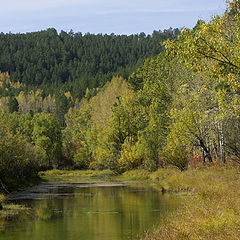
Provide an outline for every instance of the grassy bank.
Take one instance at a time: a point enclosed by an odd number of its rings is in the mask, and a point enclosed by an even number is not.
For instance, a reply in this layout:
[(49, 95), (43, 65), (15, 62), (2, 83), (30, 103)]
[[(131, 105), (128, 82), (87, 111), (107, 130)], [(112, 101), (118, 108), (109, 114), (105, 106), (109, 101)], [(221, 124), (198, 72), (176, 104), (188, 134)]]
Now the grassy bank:
[(116, 176), (110, 171), (64, 171), (54, 170), (41, 173), (41, 176), (48, 179), (52, 177), (59, 177), (63, 178), (74, 177), (93, 177), (102, 178), (107, 176), (120, 181), (142, 181), (146, 183), (150, 183), (160, 190), (173, 194), (180, 193), (184, 196), (181, 202), (181, 206), (174, 212), (160, 223), (158, 228), (153, 232), (147, 234), (143, 240), (188, 240), (209, 239), (224, 240), (228, 239), (231, 240), (240, 239), (240, 171), (237, 167), (223, 166), (200, 166), (202, 167), (187, 170), (182, 172), (176, 169), (169, 168), (161, 169), (151, 173), (145, 170), (134, 170), (126, 172), (120, 176)]
[(209, 239), (224, 240), (228, 239), (231, 240), (240, 239), (240, 171), (237, 167), (223, 166), (211, 166), (205, 167), (201, 167), (187, 170), (182, 172), (176, 169), (160, 169), (153, 173), (143, 170), (134, 170), (126, 172), (120, 176), (116, 176), (110, 171), (57, 171), (55, 170), (42, 173), (43, 177), (56, 177), (60, 175), (64, 177), (74, 176), (85, 177), (104, 177), (106, 175), (112, 177), (117, 180), (124, 181), (142, 181), (146, 183), (150, 183), (160, 190), (173, 194), (180, 193), (184, 196), (181, 202), (181, 206), (174, 212), (160, 223), (158, 228), (154, 231), (146, 235), (143, 240), (188, 240)]
[(157, 183), (159, 187), (164, 189), (169, 192), (183, 192), (187, 193), (181, 207), (166, 219), (160, 223), (158, 228), (153, 232), (147, 235), (143, 240), (166, 240), (174, 239), (178, 240), (197, 239), (215, 239), (217, 240), (236, 239), (240, 240), (240, 172), (237, 168), (223, 167), (212, 167), (196, 169), (191, 169), (183, 172), (173, 169), (160, 169), (152, 174), (142, 170), (137, 170), (124, 173), (120, 178), (125, 179), (140, 180), (144, 180)]
[(105, 170), (99, 171), (101, 170), (62, 170), (55, 169), (51, 170), (39, 172), (39, 175), (41, 179), (46, 180), (56, 179), (67, 180), (71, 178), (77, 178), (75, 177), (84, 178), (94, 178), (105, 179), (110, 178), (115, 176), (115, 174), (110, 170)]

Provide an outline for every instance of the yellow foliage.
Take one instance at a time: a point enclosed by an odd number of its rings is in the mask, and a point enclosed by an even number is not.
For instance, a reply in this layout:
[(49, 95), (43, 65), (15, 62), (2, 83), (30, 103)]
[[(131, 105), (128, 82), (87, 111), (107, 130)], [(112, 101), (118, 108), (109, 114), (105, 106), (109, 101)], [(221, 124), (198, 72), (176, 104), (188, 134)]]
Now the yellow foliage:
[(125, 80), (121, 77), (114, 77), (111, 82), (106, 85), (104, 89), (105, 90), (100, 91), (97, 95), (92, 98), (91, 97), (90, 103), (92, 107), (92, 114), (91, 119), (93, 123), (100, 127), (106, 126), (106, 124), (110, 117), (112, 113), (112, 108), (118, 97), (129, 94), (133, 91)]
[(135, 144), (133, 146), (129, 141), (125, 141), (122, 147), (121, 155), (118, 161), (119, 164), (121, 169), (124, 170), (129, 170), (137, 167), (141, 165), (141, 159), (138, 155), (137, 148)]

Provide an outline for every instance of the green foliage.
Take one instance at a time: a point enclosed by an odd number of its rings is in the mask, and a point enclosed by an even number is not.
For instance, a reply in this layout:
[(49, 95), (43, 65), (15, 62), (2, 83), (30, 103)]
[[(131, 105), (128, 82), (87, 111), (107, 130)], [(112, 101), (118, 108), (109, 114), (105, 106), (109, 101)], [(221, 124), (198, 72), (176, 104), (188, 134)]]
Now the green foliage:
[(28, 141), (27, 137), (17, 130), (18, 128), (18, 114), (13, 114), (1, 113), (0, 124), (0, 173), (1, 179), (8, 187), (13, 188), (20, 183), (36, 174), (41, 164), (41, 160), (43, 156), (41, 151)]
[[(117, 101), (112, 109), (112, 113), (107, 123), (107, 126), (99, 133), (97, 150), (96, 153), (96, 158), (105, 166), (115, 170), (119, 171), (124, 168), (124, 166), (120, 166), (118, 160), (120, 156), (126, 154), (126, 149), (123, 151), (124, 145), (126, 148), (129, 144), (133, 146), (136, 143), (138, 131), (143, 127), (141, 107), (138, 103), (135, 94), (132, 92), (128, 92), (128, 95), (123, 94)], [(139, 159), (135, 163), (131, 162), (132, 167), (138, 165)], [(120, 159), (120, 163), (124, 160)], [(125, 166), (128, 168), (131, 166)]]
[(14, 97), (15, 98), (10, 98), (8, 104), (8, 111), (11, 112), (9, 113), (18, 112), (19, 106), (17, 99)]
[(56, 167), (60, 165), (61, 165), (62, 154), (61, 151), (62, 139), (59, 121), (57, 120), (53, 114), (45, 113), (36, 113), (32, 119), (33, 123), (33, 127), (32, 138), (36, 146), (43, 150), (46, 154), (48, 162), (48, 167)]
[(172, 54), (181, 56), (186, 65), (199, 72), (209, 72), (212, 77), (217, 81), (224, 84), (228, 88), (218, 89), (218, 95), (217, 95), (222, 112), (222, 116), (229, 115), (239, 115), (238, 108), (239, 110), (239, 82), (238, 82), (240, 70), (239, 45), (240, 37), (240, 31), (239, 24), (240, 20), (239, 1), (234, 0), (234, 1), (228, 3), (229, 7), (222, 16), (216, 16), (209, 23), (199, 22), (198, 26), (193, 30), (189, 30), (185, 29), (181, 35), (179, 35), (179, 41), (167, 41), (165, 44), (166, 47)]
[(88, 152), (83, 148), (79, 148), (81, 149), (77, 149), (76, 153), (73, 156), (73, 161), (75, 165), (76, 166), (81, 169), (86, 169), (88, 168), (90, 163), (89, 158)]
[[(211, 163), (218, 159), (225, 162), (229, 157), (239, 163), (240, 155), (239, 125), (240, 103), (239, 79), (240, 73), (239, 47), (240, 37), (240, 22), (239, 1), (233, 0), (223, 15), (214, 17), (208, 24), (200, 19), (192, 30), (184, 29), (181, 34), (174, 30), (153, 33), (152, 36), (141, 35), (121, 36), (68, 34), (63, 32), (59, 34), (53, 29), (32, 34), (14, 35), (0, 34), (0, 40), (9, 37), (10, 43), (26, 40), (20, 50), (9, 52), (9, 46), (2, 40), (3, 52), (0, 56), (0, 65), (11, 73), (11, 82), (8, 73), (0, 73), (0, 108), (14, 113), (2, 118), (10, 123), (6, 129), (2, 125), (2, 131), (11, 132), (17, 139), (21, 137), (43, 156), (42, 166), (51, 167), (66, 165), (77, 168), (110, 169), (116, 172), (122, 172), (136, 168), (144, 168), (151, 171), (170, 165), (184, 171), (195, 157), (202, 155), (203, 163), (207, 160)], [(19, 56), (28, 50), (30, 59), (22, 58), (23, 65), (17, 61), (13, 63), (6, 62), (9, 58), (2, 60), (2, 56)], [(163, 51), (160, 43), (163, 39), (168, 39), (164, 44), (167, 51)], [(37, 46), (34, 52), (31, 43), (36, 40)], [(31, 90), (33, 86), (40, 86), (42, 90), (38, 89)], [(21, 76), (21, 84), (16, 80)], [(178, 41), (173, 40), (177, 34)], [(143, 58), (147, 58), (142, 66)], [(124, 80), (123, 75), (129, 79)], [(158, 47), (154, 46), (158, 41)], [(116, 74), (120, 76), (111, 77)]]
[[(25, 91), (39, 87), (43, 90), (45, 95), (53, 94), (57, 94), (61, 88), (65, 92), (70, 91), (75, 98), (82, 98), (87, 88), (92, 89), (92, 88), (101, 87), (107, 82), (111, 80), (113, 76), (118, 74), (127, 78), (144, 60), (144, 58), (154, 56), (161, 52), (163, 49), (160, 43), (169, 38), (174, 39), (179, 33), (179, 29), (170, 29), (162, 31), (154, 31), (152, 35), (139, 34), (127, 36), (127, 35), (88, 34), (75, 33), (71, 32), (67, 33), (62, 30), (59, 34), (53, 27), (43, 31), (24, 34), (0, 34), (0, 71), (10, 73), (12, 83), (20, 82), (28, 87)], [(0, 86), (0, 96), (9, 96), (9, 93), (17, 95), (20, 89), (8, 85), (7, 89)]]
[(70, 163), (72, 160), (76, 167), (84, 168), (88, 167), (90, 158), (90, 153), (88, 144), (87, 139), (87, 130), (89, 130), (89, 123), (90, 117), (91, 107), (87, 102), (83, 103), (82, 101), (82, 105), (80, 109), (74, 108), (70, 108), (68, 112), (65, 116), (66, 122), (66, 127), (63, 131), (63, 139), (64, 155)]
[(69, 108), (71, 103), (67, 98), (64, 93), (61, 92), (57, 94), (55, 100), (56, 98), (56, 117), (60, 122), (62, 127), (65, 127), (65, 117), (64, 117), (67, 112)]

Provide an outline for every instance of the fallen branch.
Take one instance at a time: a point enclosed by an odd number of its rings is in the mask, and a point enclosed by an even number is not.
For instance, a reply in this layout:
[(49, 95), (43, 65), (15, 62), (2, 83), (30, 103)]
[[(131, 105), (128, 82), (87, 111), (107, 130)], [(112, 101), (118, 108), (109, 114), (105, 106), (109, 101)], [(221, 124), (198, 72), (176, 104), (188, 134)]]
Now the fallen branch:
[(5, 192), (9, 194), (9, 192), (6, 187), (2, 180), (0, 178), (0, 183), (2, 187), (2, 188)]

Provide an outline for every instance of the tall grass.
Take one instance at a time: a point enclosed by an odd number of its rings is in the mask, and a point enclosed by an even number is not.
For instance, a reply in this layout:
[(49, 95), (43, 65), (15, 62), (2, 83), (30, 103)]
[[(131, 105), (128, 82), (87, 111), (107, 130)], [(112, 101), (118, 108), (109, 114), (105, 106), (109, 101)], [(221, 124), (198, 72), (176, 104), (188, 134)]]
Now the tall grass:
[(168, 191), (192, 191), (185, 199), (182, 206), (168, 218), (161, 222), (159, 227), (154, 232), (147, 235), (143, 240), (174, 240), (172, 239), (181, 240), (196, 240), (214, 239), (219, 240), (240, 240), (240, 173), (238, 169), (229, 167), (219, 166), (216, 166), (204, 169), (192, 169), (182, 172), (175, 170), (168, 170), (162, 169), (150, 175), (150, 179), (157, 181)]

